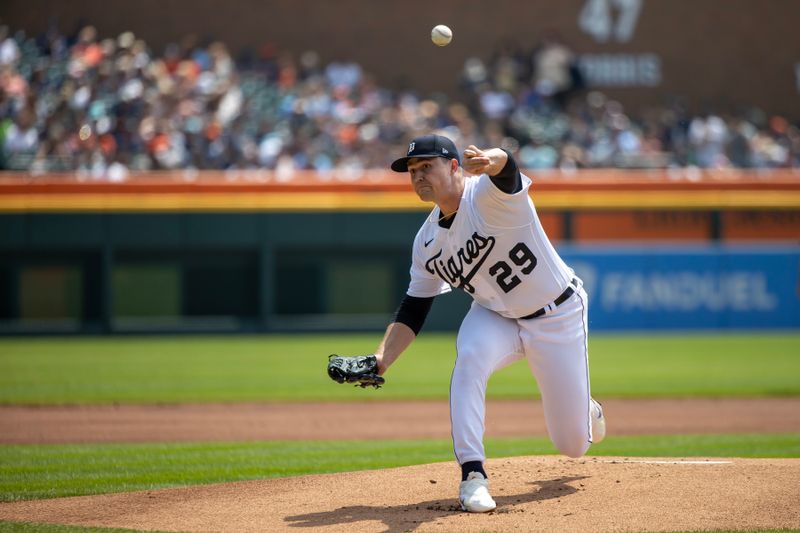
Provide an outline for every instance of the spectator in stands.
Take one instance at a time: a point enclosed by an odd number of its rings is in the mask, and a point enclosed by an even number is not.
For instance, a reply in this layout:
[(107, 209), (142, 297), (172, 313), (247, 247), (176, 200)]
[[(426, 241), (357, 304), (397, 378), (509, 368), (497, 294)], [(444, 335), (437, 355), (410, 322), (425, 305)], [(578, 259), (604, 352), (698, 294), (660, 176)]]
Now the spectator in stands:
[(689, 116), (681, 106), (673, 105), (632, 115), (597, 91), (569, 100), (575, 81), (574, 54), (556, 38), (549, 35), (535, 53), (533, 63), (515, 42), (504, 43), (486, 64), (481, 58), (468, 58), (462, 73), (463, 103), (382, 88), (354, 62), (340, 59), (324, 65), (315, 51), (303, 52), (298, 59), (268, 42), (238, 65), (224, 43), (190, 37), (166, 47), (162, 55), (155, 55), (130, 31), (102, 40), (93, 26), (82, 27), (74, 37), (61, 35), (52, 25), (36, 41), (0, 26), (0, 144), (3, 168), (28, 170), (32, 172), (73, 171), (88, 179), (125, 180), (132, 172), (160, 169), (274, 169), (286, 180), (297, 169), (314, 169), (324, 178), (339, 169), (344, 177), (360, 175), (365, 169), (386, 167), (388, 154), (395, 153), (408, 137), (438, 129), (461, 144), (502, 146), (515, 152), (524, 167), (568, 169), (605, 166), (800, 167), (800, 129), (784, 117), (767, 118), (744, 110), (732, 116), (707, 115)]
[(544, 98), (551, 98), (560, 109), (566, 108), (570, 97), (576, 90), (582, 88), (582, 84), (574, 53), (562, 40), (554, 30), (546, 33), (541, 42), (535, 51), (532, 58), (533, 68), (532, 85), (536, 92)]
[(34, 114), (30, 109), (26, 108), (19, 111), (9, 125), (5, 128), (3, 144), (5, 152), (10, 157), (22, 157), (29, 164), (32, 160), (39, 146), (39, 133), (35, 127), (34, 118)]

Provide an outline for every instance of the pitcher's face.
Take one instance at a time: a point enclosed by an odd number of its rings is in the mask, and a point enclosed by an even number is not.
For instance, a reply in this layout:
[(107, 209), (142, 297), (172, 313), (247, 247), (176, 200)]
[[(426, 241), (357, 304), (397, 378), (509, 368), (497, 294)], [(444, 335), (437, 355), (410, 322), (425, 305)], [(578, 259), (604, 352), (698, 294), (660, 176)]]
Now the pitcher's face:
[(456, 161), (440, 157), (430, 158), (413, 158), (409, 160), (407, 165), (412, 185), (415, 191), (421, 200), (435, 202), (439, 198), (448, 193), (453, 185), (453, 175), (458, 166)]

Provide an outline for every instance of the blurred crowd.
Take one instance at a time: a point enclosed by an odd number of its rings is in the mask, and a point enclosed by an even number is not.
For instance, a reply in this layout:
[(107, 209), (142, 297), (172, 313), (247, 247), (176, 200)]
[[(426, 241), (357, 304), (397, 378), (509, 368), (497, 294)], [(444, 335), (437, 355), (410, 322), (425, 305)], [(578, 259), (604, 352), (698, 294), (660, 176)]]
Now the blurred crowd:
[(621, 104), (586, 86), (571, 50), (550, 34), (531, 52), (508, 43), (488, 59), (470, 58), (464, 63), (459, 101), (440, 94), (431, 96), (381, 87), (358, 64), (347, 61), (322, 62), (318, 53), (310, 50), (297, 57), (268, 44), (235, 58), (223, 43), (186, 38), (157, 54), (131, 32), (101, 40), (96, 29), (89, 25), (68, 36), (53, 28), (36, 38), (0, 26), (0, 168), (41, 173), (66, 170), (93, 179), (123, 180), (133, 171), (188, 169), (273, 169), (288, 177), (296, 169), (313, 169), (321, 175), (358, 176), (366, 169), (386, 168), (414, 135), (434, 130), (449, 136), (460, 145), (501, 146), (514, 152), (524, 169), (623, 167), (779, 168), (800, 167), (800, 128), (782, 116), (768, 116), (754, 107), (729, 114), (690, 114), (676, 103), (632, 114)]

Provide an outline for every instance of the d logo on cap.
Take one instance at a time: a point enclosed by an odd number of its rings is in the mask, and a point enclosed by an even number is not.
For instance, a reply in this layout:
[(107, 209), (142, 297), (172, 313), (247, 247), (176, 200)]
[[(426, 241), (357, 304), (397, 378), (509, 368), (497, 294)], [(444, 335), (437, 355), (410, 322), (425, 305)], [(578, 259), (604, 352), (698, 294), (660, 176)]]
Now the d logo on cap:
[(456, 146), (449, 138), (434, 134), (430, 134), (414, 138), (409, 144), (406, 156), (400, 158), (394, 161), (391, 165), (392, 170), (398, 172), (407, 172), (408, 168), (407, 164), (409, 159), (418, 158), (431, 158), (440, 157), (448, 159), (455, 159), (460, 165), (460, 160)]

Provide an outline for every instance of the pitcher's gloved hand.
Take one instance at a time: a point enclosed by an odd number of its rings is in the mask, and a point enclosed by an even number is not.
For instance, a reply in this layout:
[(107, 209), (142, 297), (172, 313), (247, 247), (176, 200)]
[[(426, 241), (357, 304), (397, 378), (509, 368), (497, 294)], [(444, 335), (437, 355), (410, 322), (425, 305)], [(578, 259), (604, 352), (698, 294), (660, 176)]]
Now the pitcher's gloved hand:
[(376, 355), (346, 356), (341, 356), (333, 354), (330, 355), (327, 369), (329, 377), (339, 383), (353, 383), (363, 388), (370, 386), (378, 388), (385, 382), (384, 378), (378, 375), (378, 367)]

